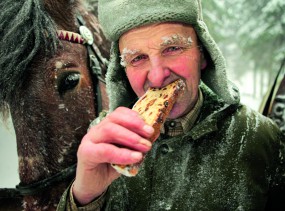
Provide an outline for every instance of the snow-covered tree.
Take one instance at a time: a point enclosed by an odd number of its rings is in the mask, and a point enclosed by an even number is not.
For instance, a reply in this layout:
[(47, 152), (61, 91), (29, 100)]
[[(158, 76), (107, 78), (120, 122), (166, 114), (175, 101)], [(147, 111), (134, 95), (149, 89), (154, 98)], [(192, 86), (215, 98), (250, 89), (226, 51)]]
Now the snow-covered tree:
[(221, 47), (228, 61), (234, 63), (235, 67), (234, 71), (238, 72), (237, 77), (248, 71), (249, 68), (255, 71), (269, 73), (266, 78), (270, 78), (268, 82), (272, 81), (282, 61), (285, 57), (285, 0), (260, 0), (256, 1), (240, 0), (204, 0), (202, 2), (204, 10), (203, 12), (205, 21), (208, 23), (209, 29)]

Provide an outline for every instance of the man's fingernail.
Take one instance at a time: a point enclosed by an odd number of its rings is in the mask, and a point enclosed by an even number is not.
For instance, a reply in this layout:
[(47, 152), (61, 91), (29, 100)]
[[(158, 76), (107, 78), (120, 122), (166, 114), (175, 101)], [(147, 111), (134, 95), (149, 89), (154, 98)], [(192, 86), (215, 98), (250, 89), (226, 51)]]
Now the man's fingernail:
[(151, 142), (145, 139), (142, 139), (138, 142), (140, 143), (147, 146), (151, 147), (152, 146)]
[(132, 158), (137, 159), (141, 159), (142, 157), (142, 153), (138, 152), (132, 152), (131, 155)]
[(154, 128), (148, 125), (145, 125), (143, 128), (143, 130), (149, 134), (153, 134), (154, 132)]

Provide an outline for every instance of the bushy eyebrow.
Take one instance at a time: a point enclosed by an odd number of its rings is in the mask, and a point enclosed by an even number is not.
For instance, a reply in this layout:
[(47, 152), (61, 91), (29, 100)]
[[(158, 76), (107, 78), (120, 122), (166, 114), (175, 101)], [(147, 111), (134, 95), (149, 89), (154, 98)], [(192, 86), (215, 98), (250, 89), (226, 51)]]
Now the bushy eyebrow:
[(174, 35), (166, 36), (162, 37), (161, 40), (162, 38), (162, 43), (159, 45), (163, 47), (166, 46), (173, 45), (177, 45), (181, 44), (187, 46), (185, 47), (190, 47), (192, 45), (193, 41), (191, 37), (192, 36), (187, 37), (177, 34), (172, 34)]
[(127, 58), (128, 56), (132, 56), (139, 53), (140, 51), (136, 49), (131, 50), (131, 49), (124, 48), (120, 56), (121, 59), (120, 64), (124, 67), (128, 66), (127, 65)]

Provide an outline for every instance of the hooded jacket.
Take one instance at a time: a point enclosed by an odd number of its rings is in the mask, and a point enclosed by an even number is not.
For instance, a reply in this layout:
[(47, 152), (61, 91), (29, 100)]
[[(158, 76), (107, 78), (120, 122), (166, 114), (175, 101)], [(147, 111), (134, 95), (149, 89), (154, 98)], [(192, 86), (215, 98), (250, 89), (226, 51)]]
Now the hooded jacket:
[(284, 159), (285, 151), (284, 138), (279, 129), (271, 120), (248, 108), (239, 104), (226, 104), (213, 93), (204, 87), (202, 89), (205, 101), (199, 118), (195, 125), (187, 134), (174, 137), (166, 137), (162, 135), (154, 144), (151, 151), (149, 152), (139, 173), (136, 177), (129, 178), (122, 176), (111, 185), (107, 193), (105, 204), (103, 210), (130, 210), (135, 211), (144, 210), (177, 210), (181, 211), (196, 210), (285, 210), (285, 168)]
[[(227, 104), (210, 90), (202, 84), (201, 88), (204, 98), (204, 103), (197, 121), (192, 129), (185, 134), (173, 137), (167, 137), (163, 133), (153, 145), (152, 150), (148, 153), (140, 170), (136, 177), (128, 177), (122, 176), (111, 184), (106, 194), (98, 200), (90, 204), (81, 210), (142, 211), (177, 210), (181, 211), (198, 210), (275, 210), (285, 210), (285, 166), (284, 162), (285, 148), (285, 139), (278, 127), (269, 119), (254, 111), (240, 104)], [(68, 191), (65, 192), (59, 205), (59, 210), (67, 210), (66, 205), (68, 198)]]

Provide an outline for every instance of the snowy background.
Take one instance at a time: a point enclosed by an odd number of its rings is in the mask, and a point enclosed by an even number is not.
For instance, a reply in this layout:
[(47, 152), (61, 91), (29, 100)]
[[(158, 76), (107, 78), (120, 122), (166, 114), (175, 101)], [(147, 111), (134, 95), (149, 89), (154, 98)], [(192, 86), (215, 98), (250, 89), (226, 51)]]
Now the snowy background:
[(2, 124), (1, 122), (0, 131), (0, 183), (0, 188), (16, 187), (14, 186), (19, 183), (18, 170), (18, 164), (16, 146), (15, 132), (12, 126), (11, 119), (7, 124), (7, 125)]
[[(285, 15), (284, 11), (285, 7), (285, 0), (259, 0), (257, 5), (256, 1), (240, 0), (202, 0), (204, 18), (211, 32), (224, 54), (229, 68), (229, 78), (239, 87), (241, 95), (241, 102), (258, 111), (258, 110), (266, 92), (272, 83), (280, 65), (280, 61), (285, 57), (285, 41), (284, 37)], [(0, 120), (0, 188), (14, 187), (19, 182), (18, 173), (16, 145), (15, 136), (11, 121), (4, 125)]]

